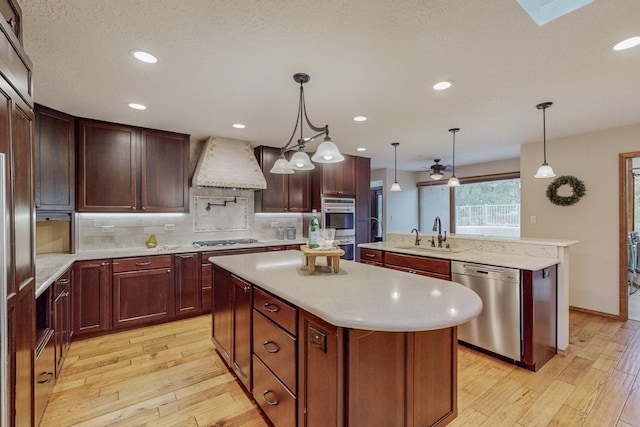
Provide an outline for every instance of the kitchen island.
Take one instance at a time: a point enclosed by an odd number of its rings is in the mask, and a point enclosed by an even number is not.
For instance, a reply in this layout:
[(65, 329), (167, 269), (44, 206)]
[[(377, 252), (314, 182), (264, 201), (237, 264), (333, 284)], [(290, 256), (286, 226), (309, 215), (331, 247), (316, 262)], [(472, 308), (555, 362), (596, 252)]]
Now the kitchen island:
[(311, 276), (299, 251), (286, 251), (208, 258), (214, 265), (214, 298), (212, 338), (220, 354), (276, 426), (301, 425), (343, 426), (445, 425), (457, 416), (457, 326), (477, 316), (482, 308), (481, 300), (474, 292), (457, 283), (343, 261), (339, 273), (325, 272), (320, 268)]

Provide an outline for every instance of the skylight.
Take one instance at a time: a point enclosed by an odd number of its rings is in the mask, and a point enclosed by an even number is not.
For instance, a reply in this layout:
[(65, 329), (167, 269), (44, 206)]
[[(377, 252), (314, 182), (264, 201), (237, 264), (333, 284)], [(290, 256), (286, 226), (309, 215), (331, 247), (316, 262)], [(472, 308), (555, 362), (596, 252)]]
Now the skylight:
[(593, 0), (517, 0), (520, 5), (536, 23), (539, 27), (564, 15), (574, 11), (584, 6), (593, 2)]

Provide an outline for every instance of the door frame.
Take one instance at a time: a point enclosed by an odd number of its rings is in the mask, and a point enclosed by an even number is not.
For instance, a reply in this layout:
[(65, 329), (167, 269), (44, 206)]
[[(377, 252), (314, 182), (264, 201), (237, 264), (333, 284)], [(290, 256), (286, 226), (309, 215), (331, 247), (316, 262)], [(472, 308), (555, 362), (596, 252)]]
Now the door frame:
[(636, 152), (620, 153), (619, 157), (619, 246), (619, 320), (625, 321), (628, 320), (628, 297), (627, 268), (628, 264), (627, 247), (628, 219), (627, 210), (629, 199), (629, 183), (627, 173), (627, 164), (633, 158), (640, 157), (640, 151), (634, 151)]

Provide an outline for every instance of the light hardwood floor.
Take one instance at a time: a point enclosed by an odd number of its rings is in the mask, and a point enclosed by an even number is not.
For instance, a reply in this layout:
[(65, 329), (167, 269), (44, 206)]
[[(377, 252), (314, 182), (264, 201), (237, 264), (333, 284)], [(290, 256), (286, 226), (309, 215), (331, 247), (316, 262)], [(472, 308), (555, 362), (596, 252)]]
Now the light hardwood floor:
[[(40, 426), (217, 426), (267, 426), (254, 403), (248, 398), (213, 349), (210, 339), (210, 316), (201, 317), (73, 342)], [(566, 357), (557, 356), (536, 373), (502, 362), (461, 346), (459, 352), (458, 417), (450, 426), (586, 426), (640, 427), (640, 321), (622, 322), (577, 312), (570, 312), (571, 353)]]

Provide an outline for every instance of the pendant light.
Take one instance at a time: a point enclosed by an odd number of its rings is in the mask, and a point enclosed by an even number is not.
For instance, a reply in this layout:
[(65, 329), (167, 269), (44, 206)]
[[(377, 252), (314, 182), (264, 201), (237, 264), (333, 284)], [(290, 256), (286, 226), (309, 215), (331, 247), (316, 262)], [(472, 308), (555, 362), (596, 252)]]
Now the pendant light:
[(455, 134), (461, 129), (457, 128), (452, 128), (448, 131), (453, 134), (453, 157), (452, 168), (453, 170), (452, 175), (449, 179), (447, 185), (450, 187), (456, 187), (460, 186), (460, 183), (458, 179), (455, 174)]
[(397, 181), (397, 148), (399, 144), (399, 142), (395, 142), (390, 144), (395, 147), (394, 148), (394, 182), (391, 186), (389, 191), (395, 192), (402, 191), (400, 184)]
[(556, 176), (552, 168), (548, 164), (546, 158), (546, 117), (545, 110), (554, 104), (551, 102), (546, 102), (536, 105), (536, 109), (541, 109), (543, 112), (543, 162), (537, 171), (534, 177), (537, 178), (552, 178)]
[[(299, 105), (296, 123), (290, 138), (288, 142), (281, 148), (281, 155), (270, 172), (276, 174), (290, 174), (297, 170), (310, 170), (315, 168), (312, 162), (321, 163), (335, 163), (343, 161), (344, 157), (340, 152), (337, 146), (330, 140), (328, 124), (322, 127), (313, 125), (307, 115), (304, 94), (304, 89), (303, 85), (309, 82), (310, 76), (305, 73), (296, 73), (293, 77), (294, 81), (300, 84), (299, 95)], [(304, 151), (306, 143), (322, 135), (324, 135), (324, 141), (319, 145), (315, 154), (310, 158), (308, 154)], [(304, 137), (303, 130), (305, 121), (310, 130), (318, 133), (310, 137)], [(284, 154), (288, 151), (298, 149), (287, 163)], [(295, 145), (292, 146), (299, 126), (300, 133)]]

